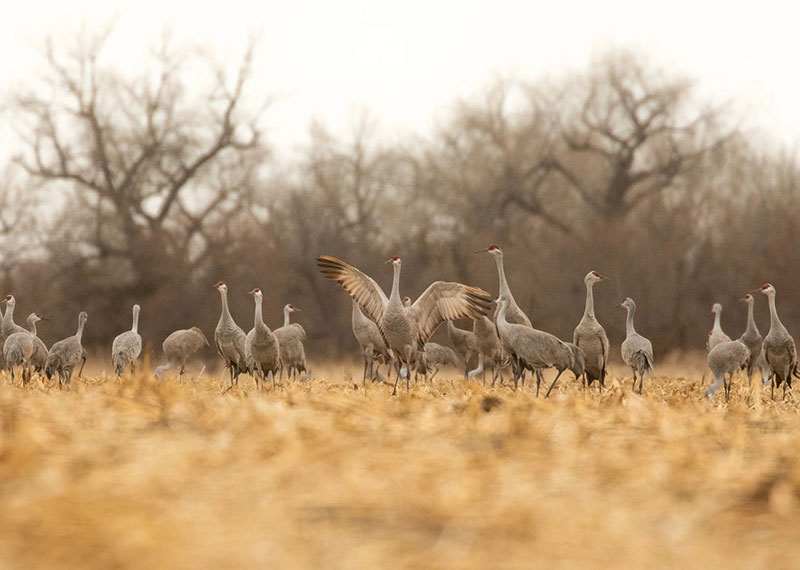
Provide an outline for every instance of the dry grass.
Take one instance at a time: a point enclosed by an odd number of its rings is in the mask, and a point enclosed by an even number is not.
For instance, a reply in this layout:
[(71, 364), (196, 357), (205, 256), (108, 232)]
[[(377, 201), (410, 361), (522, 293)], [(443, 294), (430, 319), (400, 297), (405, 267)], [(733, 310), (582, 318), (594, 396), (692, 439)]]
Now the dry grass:
[(0, 378), (0, 568), (183, 568), (190, 569), (296, 567), (333, 568), (398, 567), (430, 568), (787, 567), (800, 565), (798, 518), (800, 514), (800, 418), (794, 397), (776, 403), (735, 383), (731, 404), (702, 402), (701, 376), (647, 380), (643, 399), (630, 394), (629, 380), (613, 383), (600, 397), (567, 379), (550, 400), (536, 399), (530, 390), (489, 389), (449, 376), (393, 399), (387, 385), (354, 386), (355, 370), (330, 367), (316, 376), (332, 379), (290, 384), (258, 394), (247, 377), (240, 388), (227, 391), (215, 377), (182, 384), (173, 378), (162, 383), (143, 375), (118, 381), (104, 378), (75, 379), (69, 394), (37, 383), (24, 389)]

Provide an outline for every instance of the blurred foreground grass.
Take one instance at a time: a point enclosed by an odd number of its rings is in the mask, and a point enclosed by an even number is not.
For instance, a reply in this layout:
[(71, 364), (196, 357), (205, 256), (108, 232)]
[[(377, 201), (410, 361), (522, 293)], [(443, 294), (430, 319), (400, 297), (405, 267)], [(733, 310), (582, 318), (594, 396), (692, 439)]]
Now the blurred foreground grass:
[(360, 370), (331, 365), (310, 382), (281, 383), (277, 391), (256, 392), (249, 376), (231, 391), (217, 378), (158, 382), (149, 376), (74, 379), (69, 393), (36, 382), (25, 389), (0, 376), (0, 568), (334, 568), (399, 567), (427, 568), (790, 567), (800, 565), (798, 518), (800, 511), (800, 410), (793, 396), (774, 403), (737, 377), (730, 404), (703, 401), (701, 376), (646, 379), (643, 398), (631, 394), (629, 381), (615, 382), (601, 396), (564, 377), (551, 400), (536, 399), (531, 389), (485, 388), (448, 373), (392, 399), (389, 385), (360, 386)]

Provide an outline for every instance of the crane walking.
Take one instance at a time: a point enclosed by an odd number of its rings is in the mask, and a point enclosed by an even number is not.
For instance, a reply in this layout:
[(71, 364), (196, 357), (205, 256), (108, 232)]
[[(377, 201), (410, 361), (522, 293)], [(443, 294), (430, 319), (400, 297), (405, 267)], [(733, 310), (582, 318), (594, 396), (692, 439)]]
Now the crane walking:
[(590, 271), (584, 278), (586, 290), (586, 300), (584, 314), (573, 335), (573, 343), (583, 350), (585, 361), (585, 370), (584, 375), (585, 385), (591, 386), (593, 380), (598, 380), (600, 392), (605, 385), (606, 368), (609, 355), (610, 345), (606, 332), (595, 316), (593, 290), (594, 284), (607, 279), (596, 271)]
[(720, 321), (722, 309), (722, 305), (716, 302), (712, 307), (711, 313), (715, 314), (714, 323), (712, 329), (709, 333), (707, 343), (707, 348), (710, 352), (717, 344), (724, 342), (730, 342), (731, 338), (725, 333), (723, 331), (721, 327)]
[(11, 369), (12, 381), (14, 380), (14, 367), (18, 367), (22, 368), (22, 379), (23, 385), (29, 382), (31, 378), (31, 362), (36, 346), (35, 341), (37, 337), (36, 323), (44, 318), (36, 313), (31, 313), (27, 318), (27, 322), (30, 328), (30, 331), (16, 332), (6, 338), (3, 347), (3, 354), (7, 369)]
[(201, 329), (197, 327), (193, 327), (189, 329), (183, 329), (175, 331), (168, 336), (162, 343), (162, 350), (167, 359), (167, 364), (159, 366), (155, 369), (155, 376), (160, 379), (164, 372), (171, 369), (177, 365), (180, 365), (179, 377), (184, 376), (186, 362), (195, 352), (204, 346), (209, 346), (209, 342)]
[(88, 317), (87, 313), (82, 311), (78, 317), (78, 328), (76, 334), (53, 344), (49, 352), (45, 366), (45, 374), (49, 380), (57, 372), (59, 377), (59, 386), (60, 390), (65, 384), (69, 388), (74, 368), (84, 356), (84, 351), (81, 343), (83, 331)]
[(112, 344), (112, 364), (118, 378), (129, 365), (132, 373), (134, 372), (134, 363), (141, 353), (142, 345), (142, 340), (138, 330), (138, 326), (140, 307), (137, 303), (132, 306), (132, 329), (116, 336)]
[(653, 350), (651, 342), (648, 339), (637, 333), (634, 327), (634, 315), (636, 308), (634, 300), (628, 297), (619, 305), (627, 310), (626, 329), (626, 338), (621, 347), (621, 353), (623, 361), (633, 370), (633, 390), (636, 386), (636, 374), (639, 373), (639, 386), (638, 393), (642, 394), (642, 385), (644, 373), (653, 372)]
[(792, 375), (796, 372), (797, 361), (796, 348), (793, 338), (778, 317), (775, 300), (776, 291), (773, 285), (766, 283), (761, 288), (761, 292), (767, 296), (769, 305), (770, 317), (770, 329), (763, 341), (762, 349), (768, 366), (771, 389), (771, 397), (774, 397), (774, 388), (783, 384), (783, 394), (785, 398), (787, 386), (791, 388)]
[(502, 381), (502, 367), (507, 365), (507, 354), (499, 337), (495, 323), (489, 317), (483, 316), (473, 321), (473, 333), (476, 351), (478, 355), (478, 365), (476, 369), (469, 371), (467, 378), (472, 379), (481, 373), (485, 378), (485, 368), (488, 363), (492, 370), (492, 386), (494, 386), (498, 378)]
[(712, 398), (720, 386), (724, 386), (725, 400), (729, 401), (731, 385), (733, 376), (736, 372), (746, 367), (750, 358), (750, 351), (746, 345), (740, 338), (734, 341), (724, 341), (717, 344), (709, 353), (707, 359), (708, 365), (716, 381), (705, 391), (705, 396), (710, 399)]
[(489, 294), (483, 290), (458, 283), (438, 281), (431, 284), (414, 303), (405, 308), (399, 290), (401, 263), (400, 257), (394, 256), (386, 261), (393, 265), (393, 283), (389, 298), (371, 277), (343, 261), (331, 256), (320, 256), (317, 260), (317, 265), (324, 276), (339, 283), (356, 301), (366, 316), (375, 322), (396, 358), (397, 375), (392, 395), (396, 393), (402, 366), (405, 364), (407, 392), (410, 388), (410, 368), (415, 350), (422, 350), (441, 322), (463, 318), (473, 318), (489, 311)]

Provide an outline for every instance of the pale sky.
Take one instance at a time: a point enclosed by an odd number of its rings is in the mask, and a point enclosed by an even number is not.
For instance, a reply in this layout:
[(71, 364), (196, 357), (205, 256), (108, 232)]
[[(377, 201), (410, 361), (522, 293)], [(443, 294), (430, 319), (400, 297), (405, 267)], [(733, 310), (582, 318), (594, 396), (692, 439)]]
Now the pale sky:
[[(795, 2), (674, 0), (655, 3), (642, 0), (482, 1), (289, 0), (223, 1), (142, 0), (135, 2), (76, 0), (65, 2), (0, 0), (0, 86), (10, 87), (37, 72), (37, 51), (48, 35), (116, 23), (111, 49), (120, 66), (135, 68), (148, 47), (169, 24), (179, 39), (198, 42), (233, 63), (250, 33), (262, 31), (256, 63), (255, 88), (277, 98), (269, 114), (270, 138), (282, 153), (296, 149), (306, 141), (310, 121), (316, 117), (341, 134), (360, 110), (367, 109), (384, 135), (428, 134), (434, 124), (443, 120), (455, 99), (477, 95), (497, 74), (530, 79), (583, 68), (597, 55), (610, 47), (631, 48), (648, 54), (655, 65), (696, 79), (702, 93), (715, 102), (734, 101), (746, 125), (766, 138), (794, 148), (800, 139), (800, 78), (798, 26), (800, 9)], [(0, 144), (9, 145), (8, 117), (0, 114)]]

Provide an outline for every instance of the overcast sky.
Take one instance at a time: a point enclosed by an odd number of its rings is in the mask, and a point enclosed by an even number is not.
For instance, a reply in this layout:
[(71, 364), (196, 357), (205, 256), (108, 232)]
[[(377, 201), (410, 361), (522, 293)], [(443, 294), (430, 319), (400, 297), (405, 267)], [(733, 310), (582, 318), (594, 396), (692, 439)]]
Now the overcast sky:
[[(585, 67), (595, 55), (612, 47), (637, 49), (649, 55), (655, 64), (696, 79), (702, 92), (716, 102), (735, 101), (748, 126), (757, 128), (763, 136), (794, 147), (800, 138), (800, 77), (798, 27), (800, 11), (793, 2), (673, 0), (658, 2), (624, 0), (543, 2), (496, 0), (489, 2), (461, 1), (310, 0), (193, 2), (174, 0), (141, 0), (134, 2), (75, 0), (67, 2), (0, 0), (3, 9), (0, 21), (0, 84), (7, 87), (23, 81), (37, 70), (37, 51), (48, 34), (95, 28), (115, 21), (113, 53), (120, 66), (135, 66), (149, 41), (158, 38), (168, 24), (180, 39), (200, 41), (224, 58), (236, 59), (249, 33), (262, 31), (257, 58), (256, 88), (278, 97), (270, 115), (273, 141), (286, 152), (306, 141), (309, 122), (317, 117), (340, 133), (359, 110), (366, 108), (385, 134), (427, 133), (431, 125), (442, 118), (454, 100), (477, 93), (497, 74), (533, 79)], [(0, 124), (0, 144), (8, 142), (6, 116)]]

